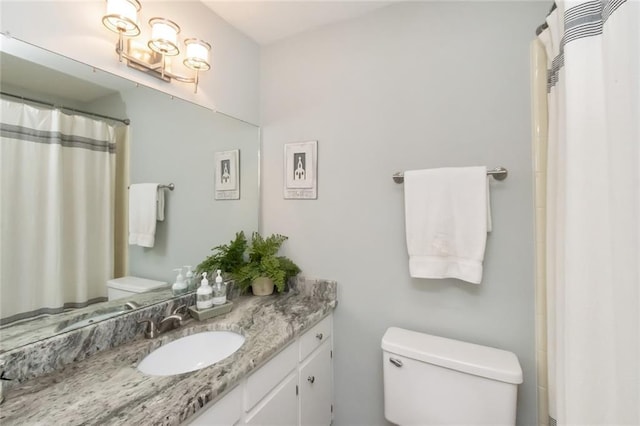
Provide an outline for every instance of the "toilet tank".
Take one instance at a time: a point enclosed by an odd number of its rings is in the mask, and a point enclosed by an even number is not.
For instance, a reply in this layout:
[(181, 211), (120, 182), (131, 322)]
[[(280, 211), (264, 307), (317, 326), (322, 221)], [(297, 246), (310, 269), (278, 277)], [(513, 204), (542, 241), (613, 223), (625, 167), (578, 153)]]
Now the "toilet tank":
[(385, 417), (391, 422), (400, 425), (514, 425), (516, 417), (517, 387), (523, 381), (521, 368), (515, 354), (502, 350), (397, 328), (391, 326), (382, 338)]
[(108, 280), (107, 283), (107, 292), (108, 300), (112, 300), (129, 297), (135, 294), (149, 291), (169, 286), (167, 282), (158, 281), (131, 276), (126, 276), (120, 278)]

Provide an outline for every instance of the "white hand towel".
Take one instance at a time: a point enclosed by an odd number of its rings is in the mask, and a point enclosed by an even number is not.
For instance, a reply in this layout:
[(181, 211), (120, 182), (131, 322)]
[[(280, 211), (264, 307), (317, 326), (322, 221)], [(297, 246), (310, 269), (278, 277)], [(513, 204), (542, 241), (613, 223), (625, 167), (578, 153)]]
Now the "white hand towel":
[(418, 278), (456, 278), (476, 284), (481, 283), (487, 233), (491, 222), (489, 215), (489, 202), (486, 167), (467, 167), (463, 168), (446, 168), (410, 171), (404, 172), (406, 236), (409, 256), (410, 276)]
[(164, 220), (164, 194), (157, 183), (146, 183), (144, 184), (132, 184), (129, 188), (129, 244), (145, 247), (153, 247), (155, 242), (156, 220)]

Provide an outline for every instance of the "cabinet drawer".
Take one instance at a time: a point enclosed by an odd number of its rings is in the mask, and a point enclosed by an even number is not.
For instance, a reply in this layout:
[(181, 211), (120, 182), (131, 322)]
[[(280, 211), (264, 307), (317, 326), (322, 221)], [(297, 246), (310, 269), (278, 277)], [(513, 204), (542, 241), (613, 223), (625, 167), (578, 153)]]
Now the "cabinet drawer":
[(297, 367), (297, 342), (291, 344), (263, 366), (249, 376), (247, 380), (245, 396), (245, 411), (249, 411), (252, 408), (269, 392), (273, 389), (293, 370)]
[(324, 342), (330, 339), (332, 327), (331, 315), (329, 315), (301, 336), (300, 341), (300, 347), (299, 360), (302, 361), (314, 350)]

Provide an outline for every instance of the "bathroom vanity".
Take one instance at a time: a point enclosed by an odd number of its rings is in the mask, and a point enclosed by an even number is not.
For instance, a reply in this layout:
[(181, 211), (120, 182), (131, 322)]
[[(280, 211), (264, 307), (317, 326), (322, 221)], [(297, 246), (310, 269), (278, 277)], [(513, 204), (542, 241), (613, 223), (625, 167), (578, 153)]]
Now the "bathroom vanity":
[[(337, 303), (335, 282), (307, 280), (294, 291), (284, 294), (264, 297), (244, 296), (234, 300), (234, 309), (227, 314), (205, 321), (189, 320), (181, 327), (152, 339), (142, 337), (142, 324), (136, 339), (111, 349), (98, 352), (81, 361), (70, 363), (53, 372), (31, 378), (5, 390), (5, 401), (0, 407), (0, 423), (4, 425), (19, 424), (96, 424), (105, 425), (158, 424), (167, 425), (190, 424), (226, 424), (327, 424), (331, 423), (332, 381), (332, 313)], [(235, 353), (211, 366), (192, 372), (169, 376), (148, 376), (135, 369), (139, 362), (154, 349), (182, 337), (211, 330), (227, 330), (242, 334), (246, 341)], [(115, 332), (119, 327), (109, 322), (128, 320), (127, 315), (91, 326), (111, 327)], [(11, 365), (7, 365), (7, 375), (11, 375)]]
[(253, 372), (236, 387), (218, 401), (209, 404), (191, 420), (191, 425), (209, 426), (214, 424), (235, 425), (330, 425), (332, 418), (332, 316), (329, 315), (289, 345), (263, 366)]

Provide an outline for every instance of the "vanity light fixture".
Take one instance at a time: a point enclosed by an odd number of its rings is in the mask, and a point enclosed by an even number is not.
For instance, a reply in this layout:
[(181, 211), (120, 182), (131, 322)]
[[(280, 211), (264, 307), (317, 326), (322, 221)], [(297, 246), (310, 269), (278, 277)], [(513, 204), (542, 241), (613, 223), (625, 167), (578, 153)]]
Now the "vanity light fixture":
[[(134, 38), (141, 33), (138, 21), (138, 16), (141, 6), (138, 0), (107, 0), (107, 11), (102, 20), (104, 26), (119, 35), (116, 50), (120, 61), (126, 60), (128, 66), (147, 73), (168, 82), (172, 80), (194, 84), (194, 93), (197, 93), (200, 71), (208, 71), (211, 67), (209, 61), (210, 44), (197, 38), (189, 38), (184, 41), (185, 47), (185, 59), (181, 62), (189, 69), (194, 71), (193, 77), (186, 77), (172, 72), (167, 63), (167, 57), (176, 56), (180, 54), (178, 35), (181, 31), (179, 25), (168, 19), (157, 17), (152, 18), (148, 21), (151, 28), (151, 37), (145, 46)], [(129, 37), (125, 48), (124, 37)]]

